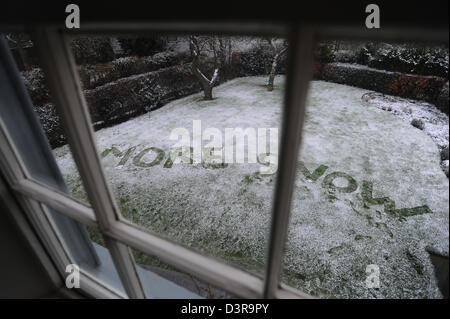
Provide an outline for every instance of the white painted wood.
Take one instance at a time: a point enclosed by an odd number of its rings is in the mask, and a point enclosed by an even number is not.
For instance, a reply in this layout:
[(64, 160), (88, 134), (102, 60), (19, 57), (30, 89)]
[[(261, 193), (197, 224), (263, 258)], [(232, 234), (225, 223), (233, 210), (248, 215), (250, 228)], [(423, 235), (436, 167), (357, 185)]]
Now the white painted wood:
[(173, 242), (162, 238), (147, 231), (139, 228), (126, 222), (122, 222), (115, 225), (107, 234), (130, 246), (149, 255), (156, 256), (166, 263), (206, 281), (216, 286), (239, 296), (247, 298), (262, 298), (262, 293), (263, 283), (262, 279), (238, 268), (232, 266), (212, 257), (209, 257)]
[[(66, 39), (62, 33), (53, 28), (36, 28), (33, 32), (33, 40), (36, 46), (52, 95), (62, 123), (66, 130), (67, 139), (71, 148), (74, 159), (76, 163), (90, 202), (95, 212), (99, 229), (105, 234), (114, 224), (118, 223), (120, 213), (115, 202), (114, 197), (107, 183), (96, 147), (89, 113), (76, 69), (73, 56)], [(134, 298), (145, 298), (145, 294), (136, 271), (131, 253), (112, 239), (106, 241), (124, 287), (129, 297)]]
[(66, 194), (58, 191), (38, 182), (30, 179), (22, 179), (12, 185), (12, 188), (18, 192), (28, 197), (45, 204), (50, 207), (86, 225), (93, 227), (98, 228), (93, 210), (89, 207)]
[(280, 155), (271, 222), (271, 230), (267, 258), (264, 291), (264, 298), (275, 298), (279, 283), (279, 279), (284, 253), (284, 249), (289, 221), (292, 192), (295, 181), (299, 149), (304, 119), (306, 99), (308, 91), (309, 82), (312, 78), (313, 48), (313, 32), (309, 29), (301, 27), (294, 30), (290, 40), (289, 51), (290, 66), (288, 67), (287, 84), (285, 92), (285, 107), (283, 117)]

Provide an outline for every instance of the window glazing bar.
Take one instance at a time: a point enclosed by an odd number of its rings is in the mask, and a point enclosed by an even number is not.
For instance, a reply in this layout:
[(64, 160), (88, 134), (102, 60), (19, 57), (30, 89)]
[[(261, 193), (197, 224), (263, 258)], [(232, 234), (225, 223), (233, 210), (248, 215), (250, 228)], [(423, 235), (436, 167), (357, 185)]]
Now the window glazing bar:
[[(95, 211), (100, 230), (104, 232), (111, 228), (113, 224), (118, 222), (119, 212), (110, 189), (107, 183), (95, 144), (89, 112), (82, 92), (72, 53), (67, 45), (65, 37), (62, 33), (50, 28), (37, 28), (32, 33), (34, 42), (50, 89), (76, 163), (89, 198), (90, 203)], [(122, 246), (111, 239), (106, 241), (125, 289), (130, 298), (145, 298), (145, 294), (135, 268), (135, 264), (129, 249)]]
[[(239, 296), (250, 298), (262, 298), (263, 280), (244, 271), (205, 256), (176, 244), (160, 238), (128, 224), (121, 222), (119, 226), (109, 235), (114, 238), (148, 254), (157, 256), (167, 263), (214, 284)], [(17, 175), (13, 187), (19, 194), (27, 196), (58, 210), (58, 211), (83, 223), (90, 219), (89, 225), (95, 226), (95, 217), (91, 209), (64, 194), (64, 199), (59, 193), (54, 194), (54, 190), (23, 176), (21, 169), (16, 167)], [(10, 162), (14, 163), (18, 160), (16, 152), (11, 151), (0, 154), (13, 156)], [(5, 149), (9, 149), (8, 139), (4, 138)], [(300, 295), (293, 293), (290, 298)], [(0, 129), (0, 133), (5, 132)]]
[(286, 27), (285, 23), (263, 22), (252, 22), (242, 23), (234, 21), (226, 21), (218, 22), (214, 20), (200, 22), (198, 21), (184, 21), (179, 21), (142, 22), (125, 22), (97, 23), (85, 22), (82, 28), (78, 29), (64, 29), (69, 34), (109, 34), (113, 35), (124, 34), (139, 34), (148, 33), (169, 34), (173, 35), (177, 34), (181, 35), (185, 35), (189, 33), (208, 34), (234, 35), (273, 36), (284, 37), (286, 34)]
[(12, 185), (12, 188), (23, 195), (45, 204), (47, 206), (54, 209), (59, 212), (62, 212), (69, 217), (89, 226), (97, 228), (98, 227), (93, 209), (65, 194), (38, 182), (30, 179), (23, 179)]
[(263, 289), (263, 279), (256, 276), (222, 261), (212, 257), (204, 255), (189, 248), (160, 237), (126, 222), (121, 222), (116, 224), (110, 232), (106, 234), (113, 238), (149, 255), (156, 256), (164, 262), (192, 275), (241, 297), (250, 298), (261, 298)]
[(264, 290), (264, 298), (275, 298), (279, 285), (279, 279), (283, 256), (284, 247), (287, 236), (291, 202), (292, 192), (295, 181), (299, 149), (305, 112), (305, 106), (309, 82), (312, 77), (313, 53), (313, 31), (306, 27), (300, 26), (294, 28), (289, 39), (289, 62), (285, 93), (285, 99), (282, 125), (281, 146), (272, 215), (270, 237), (267, 257)]

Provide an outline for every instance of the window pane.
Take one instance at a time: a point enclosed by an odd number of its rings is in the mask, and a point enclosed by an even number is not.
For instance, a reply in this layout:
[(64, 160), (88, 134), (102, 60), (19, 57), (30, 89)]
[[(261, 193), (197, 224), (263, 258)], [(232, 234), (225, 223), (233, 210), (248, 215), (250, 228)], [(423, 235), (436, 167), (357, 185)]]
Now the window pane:
[[(21, 161), (31, 176), (62, 192), (67, 191), (66, 185), (57, 165), (53, 154), (36, 116), (36, 109), (29, 100), (23, 81), (24, 75), (19, 73), (16, 67), (6, 40), (2, 38), (0, 42), (0, 80), (2, 84), (0, 88), (0, 109), (1, 119), (6, 133), (11, 137), (11, 141), (18, 152)], [(36, 203), (36, 209), (28, 215), (39, 234), (51, 227), (59, 240), (49, 241), (43, 238), (40, 239), (53, 247), (45, 247), (53, 252), (56, 246), (63, 242), (70, 263), (74, 263), (100, 279), (106, 281), (112, 286), (120, 289), (120, 282), (114, 281), (117, 276), (113, 265), (107, 261), (109, 255), (107, 251), (100, 249), (91, 241), (85, 226), (53, 209)], [(59, 270), (64, 273), (66, 268)], [(42, 211), (46, 212), (44, 216)]]
[[(120, 294), (126, 295), (113, 261), (109, 252), (104, 243), (103, 236), (97, 230), (90, 227), (79, 227), (77, 223), (72, 219), (44, 205), (42, 205), (50, 214), (50, 216), (55, 223), (53, 224), (55, 232), (67, 248), (71, 259), (70, 262), (74, 264), (108, 288)], [(83, 282), (80, 282), (80, 289), (83, 289)], [(68, 273), (66, 267), (64, 270)]]
[[(45, 79), (45, 75), (39, 63), (34, 45), (29, 35), (25, 33), (10, 33), (4, 35), (17, 68), (20, 73), (19, 81), (23, 82), (25, 90), (20, 97), (16, 95), (18, 91), (13, 89), (9, 80), (2, 80), (4, 87), (4, 94), (8, 96), (5, 106), (2, 110), (2, 118), (7, 126), (11, 136), (16, 143), (16, 147), (21, 155), (25, 165), (32, 177), (55, 188), (63, 190), (70, 189), (72, 196), (88, 204), (88, 200), (71, 153), (67, 140)], [(77, 172), (76, 176), (62, 175), (58, 172), (62, 164)], [(33, 132), (27, 132), (23, 129), (28, 125)], [(50, 147), (53, 155), (42, 150)], [(44, 161), (36, 161), (37, 157), (45, 157)], [(53, 159), (58, 156), (58, 163)], [(19, 127), (18, 123), (23, 123)]]
[(157, 257), (151, 256), (131, 248), (137, 266), (137, 270), (148, 299), (195, 299), (199, 298), (214, 299), (224, 299), (237, 298), (225, 290), (218, 288), (195, 277), (190, 274), (181, 271), (163, 262)]
[(316, 53), (316, 67), (315, 80), (311, 82), (306, 112), (306, 116), (293, 196), (290, 224), (284, 263), (283, 281), (299, 289), (317, 296), (332, 298), (440, 298), (440, 293), (430, 253), (448, 257), (449, 230), (448, 133), (448, 87), (446, 110), (440, 103), (439, 98), (448, 78), (448, 49), (422, 46), (418, 44), (354, 43), (337, 41), (320, 44)]
[[(97, 144), (107, 176), (123, 215), (128, 220), (165, 237), (233, 263), (247, 270), (261, 274), (263, 270), (277, 164), (278, 133), (283, 101), (286, 42), (282, 39), (268, 39), (244, 37), (194, 36), (154, 36), (143, 37), (77, 38), (71, 42), (96, 134)], [(271, 69), (276, 53), (279, 61), (273, 73), (273, 88), (268, 89)], [(63, 167), (63, 174), (73, 176), (78, 173)], [(99, 50), (88, 51), (85, 42)], [(89, 59), (79, 52), (81, 47), (83, 54), (92, 54)]]

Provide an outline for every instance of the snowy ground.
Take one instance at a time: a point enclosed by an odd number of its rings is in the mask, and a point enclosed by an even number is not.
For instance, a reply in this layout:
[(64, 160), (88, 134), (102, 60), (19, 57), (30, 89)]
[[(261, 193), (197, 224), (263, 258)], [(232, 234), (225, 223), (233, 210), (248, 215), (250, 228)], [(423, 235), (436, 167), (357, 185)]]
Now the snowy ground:
[(447, 152), (447, 155), (441, 155), (441, 167), (448, 177), (449, 165), (448, 155), (449, 141), (449, 117), (438, 109), (432, 104), (422, 101), (417, 101), (383, 94), (376, 92), (370, 92), (363, 95), (363, 100), (385, 111), (391, 112), (395, 115), (419, 129), (423, 130), (436, 144), (441, 154)]
[[(356, 298), (388, 297), (397, 298), (440, 297), (427, 250), (448, 256), (449, 234), (449, 180), (441, 170), (438, 147), (429, 136), (391, 113), (374, 107), (361, 99), (367, 90), (315, 80), (311, 88), (292, 206), (292, 212), (282, 280), (304, 291), (321, 297)], [(136, 223), (183, 244), (209, 253), (256, 273), (263, 272), (275, 175), (259, 175), (259, 164), (233, 164), (220, 168), (205, 167), (193, 164), (175, 164), (170, 168), (163, 168), (170, 148), (175, 142), (168, 139), (172, 128), (182, 127), (192, 130), (192, 120), (202, 120), (202, 128), (215, 127), (221, 130), (227, 127), (279, 127), (284, 79), (277, 77), (275, 91), (266, 92), (264, 77), (247, 77), (230, 81), (214, 89), (214, 101), (205, 101), (197, 94), (172, 102), (162, 108), (113, 127), (96, 132), (99, 151), (105, 155), (103, 161), (106, 172), (124, 216)], [(55, 150), (62, 172), (74, 196), (81, 199), (86, 198), (67, 145)], [(154, 147), (165, 151), (160, 164), (149, 167), (139, 167), (135, 156), (144, 149)], [(366, 266), (376, 264), (380, 270), (380, 289), (366, 288)], [(151, 163), (158, 155), (152, 151), (140, 159)], [(113, 146), (122, 151), (121, 155), (106, 151)]]

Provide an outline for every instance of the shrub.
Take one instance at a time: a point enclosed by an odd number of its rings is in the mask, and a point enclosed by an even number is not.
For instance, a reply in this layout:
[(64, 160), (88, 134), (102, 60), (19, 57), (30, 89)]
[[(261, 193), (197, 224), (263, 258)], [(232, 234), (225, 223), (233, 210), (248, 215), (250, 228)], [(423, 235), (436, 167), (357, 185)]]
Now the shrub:
[(323, 80), (349, 85), (393, 95), (420, 100), (424, 100), (434, 104), (442, 92), (442, 88), (447, 81), (442, 77), (405, 74), (385, 71), (368, 68), (364, 66), (351, 64), (328, 63), (321, 66), (319, 77)]
[(345, 63), (357, 63), (358, 61), (358, 55), (353, 51), (347, 50), (343, 50), (335, 53), (334, 61), (336, 62)]
[(166, 41), (162, 37), (158, 36), (149, 37), (125, 38), (119, 38), (118, 40), (126, 56), (127, 55), (136, 55), (141, 57), (146, 56), (153, 55), (154, 53), (161, 52), (165, 49), (166, 45)]
[(115, 56), (108, 37), (77, 37), (72, 40), (71, 44), (75, 59), (77, 64), (92, 64), (108, 62), (113, 60)]
[(447, 81), (445, 85), (442, 88), (437, 98), (436, 102), (436, 106), (442, 111), (447, 114), (449, 114), (449, 82)]
[(405, 73), (424, 75), (433, 75), (448, 78), (448, 62), (449, 64), (448, 48), (440, 47), (426, 47), (418, 45), (394, 45), (383, 43), (381, 44), (367, 43), (360, 51), (358, 55), (358, 63), (367, 65), (374, 68)]
[(357, 63), (359, 64), (368, 65), (371, 60), (372, 60), (376, 50), (375, 49), (373, 44), (371, 43), (367, 43), (366, 45), (362, 47), (357, 55)]
[(441, 151), (441, 159), (442, 161), (449, 160), (449, 146), (445, 146)]
[(272, 55), (270, 51), (262, 46), (258, 46), (248, 51), (242, 52), (239, 55), (239, 63), (240, 61), (239, 70), (243, 76), (252, 75), (265, 75), (269, 74), (272, 61)]
[(41, 68), (35, 68), (31, 70), (23, 72), (22, 75), (24, 82), (25, 86), (32, 101), (36, 105), (42, 105), (50, 100), (50, 94), (48, 89), (46, 85), (44, 73)]
[[(260, 45), (246, 51), (238, 52), (237, 51), (233, 52), (233, 62), (235, 70), (234, 73), (235, 76), (244, 76), (263, 75), (267, 75), (270, 73), (274, 56), (272, 49), (269, 45), (265, 43), (261, 43)], [(286, 73), (287, 55), (286, 53), (280, 56), (276, 73), (278, 74), (282, 74)]]
[(421, 130), (423, 130), (425, 126), (424, 122), (422, 120), (414, 118), (411, 122), (411, 125)]
[(333, 49), (333, 45), (330, 43), (319, 43), (316, 47), (314, 51), (314, 59), (317, 61), (324, 63), (329, 63), (334, 62), (335, 58), (334, 50)]

